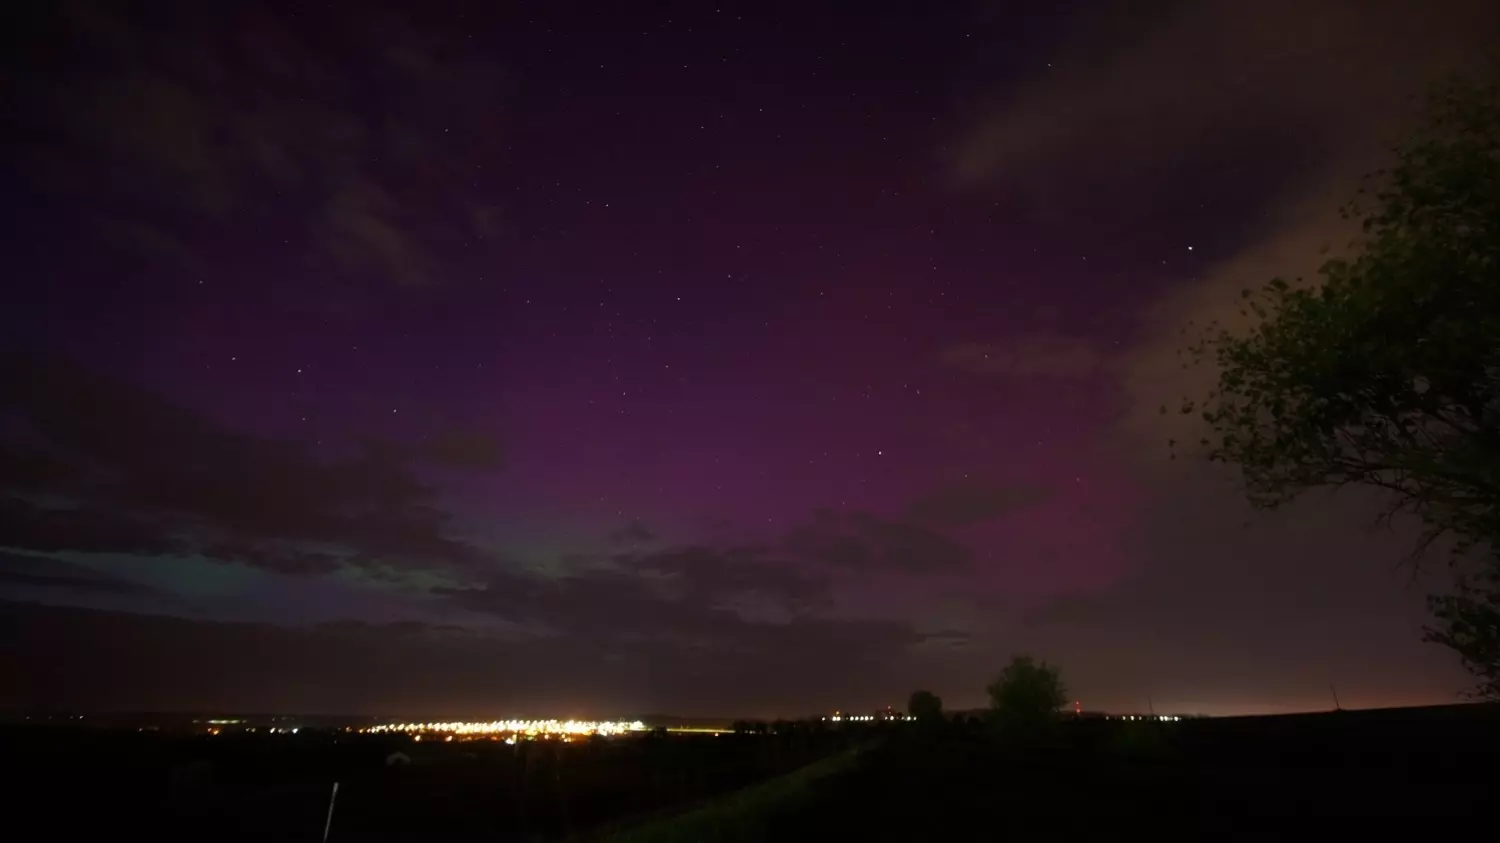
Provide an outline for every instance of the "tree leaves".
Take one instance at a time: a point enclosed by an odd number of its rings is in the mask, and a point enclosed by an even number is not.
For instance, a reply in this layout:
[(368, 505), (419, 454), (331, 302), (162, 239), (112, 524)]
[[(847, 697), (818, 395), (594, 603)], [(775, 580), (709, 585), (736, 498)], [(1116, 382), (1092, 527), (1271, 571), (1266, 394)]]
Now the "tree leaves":
[[(1276, 507), (1312, 487), (1369, 486), (1390, 491), (1392, 504), (1384, 517), (1406, 510), (1425, 524), (1421, 550), (1443, 535), (1456, 539), (1459, 554), (1480, 550), (1491, 574), (1465, 581), (1455, 596), (1434, 599), (1434, 613), (1443, 626), (1429, 637), (1457, 649), (1477, 676), (1489, 676), (1487, 694), (1495, 694), (1500, 578), (1496, 549), (1500, 547), (1500, 88), (1454, 83), (1433, 92), (1431, 124), (1398, 150), (1396, 167), (1371, 176), (1366, 203), (1346, 207), (1365, 233), (1353, 254), (1325, 261), (1313, 286), (1295, 286), (1280, 278), (1240, 295), (1255, 324), (1240, 335), (1217, 329), (1189, 349), (1193, 358), (1219, 368), (1218, 387), (1201, 402), (1210, 458), (1240, 468), (1250, 501), (1261, 507)], [(1190, 414), (1196, 403), (1188, 400), (1180, 412)]]
[(997, 678), (987, 687), (992, 715), (1003, 727), (1024, 729), (1041, 726), (1055, 719), (1058, 711), (1066, 702), (1066, 692), (1058, 669), (1044, 661), (1037, 662), (1031, 656), (1015, 656)]

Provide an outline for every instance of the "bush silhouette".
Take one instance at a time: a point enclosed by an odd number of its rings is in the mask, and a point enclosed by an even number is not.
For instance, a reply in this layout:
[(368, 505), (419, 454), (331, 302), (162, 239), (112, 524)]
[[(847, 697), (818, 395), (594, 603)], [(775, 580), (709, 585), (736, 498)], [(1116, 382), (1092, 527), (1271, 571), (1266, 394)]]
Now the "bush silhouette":
[(1058, 670), (1044, 661), (1038, 662), (1029, 656), (1016, 656), (987, 689), (990, 700), (990, 714), (995, 723), (1007, 731), (1029, 731), (1043, 728), (1056, 721), (1058, 711), (1066, 704), (1066, 693)]
[(943, 717), (941, 698), (932, 692), (924, 690), (917, 690), (910, 696), (907, 709), (909, 714), (915, 719), (922, 722), (931, 722), (940, 721)]

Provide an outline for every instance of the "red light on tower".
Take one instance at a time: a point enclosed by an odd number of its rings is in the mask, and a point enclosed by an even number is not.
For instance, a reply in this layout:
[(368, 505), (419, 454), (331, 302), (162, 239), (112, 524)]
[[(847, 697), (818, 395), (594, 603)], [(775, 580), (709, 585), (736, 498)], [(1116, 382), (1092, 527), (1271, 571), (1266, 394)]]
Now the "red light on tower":
[(1081, 702), (1075, 700), (1075, 715), (1081, 715)]

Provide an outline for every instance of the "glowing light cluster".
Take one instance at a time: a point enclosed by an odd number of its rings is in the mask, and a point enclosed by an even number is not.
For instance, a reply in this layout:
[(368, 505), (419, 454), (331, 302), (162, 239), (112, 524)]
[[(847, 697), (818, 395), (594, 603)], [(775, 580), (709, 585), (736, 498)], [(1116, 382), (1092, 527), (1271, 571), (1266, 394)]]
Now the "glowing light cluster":
[(519, 720), (499, 720), (484, 722), (439, 722), (386, 724), (362, 729), (366, 733), (405, 733), (419, 736), (424, 733), (434, 733), (463, 736), (524, 735), (530, 737), (544, 736), (615, 735), (644, 731), (647, 727), (641, 721)]
[(883, 721), (904, 721), (915, 720), (915, 716), (904, 714), (868, 715), (847, 715), (837, 713), (831, 717), (824, 716), (820, 719), (825, 721), (840, 722), (874, 722), (878, 720)]

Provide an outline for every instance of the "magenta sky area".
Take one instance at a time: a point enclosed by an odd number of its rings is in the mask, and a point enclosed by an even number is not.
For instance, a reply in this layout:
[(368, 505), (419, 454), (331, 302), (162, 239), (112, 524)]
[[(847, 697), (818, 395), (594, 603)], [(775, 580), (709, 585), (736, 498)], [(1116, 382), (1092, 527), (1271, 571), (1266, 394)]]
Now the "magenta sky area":
[(1218, 713), (1329, 708), (1332, 684), (1346, 707), (1450, 701), (1466, 683), (1450, 653), (1422, 642), (1423, 595), (1443, 580), (1397, 566), (1413, 538), (1407, 525), (1373, 527), (1378, 499), (1316, 493), (1281, 513), (1254, 513), (1237, 496), (1236, 477), (1166, 443), (1197, 441), (1178, 416), (1157, 414), (1212, 375), (1178, 366), (1183, 327), (1232, 314), (1240, 288), (1308, 272), (1349, 241), (1335, 211), (1416, 115), (1413, 95), (1441, 74), (1466, 71), (1497, 34), (1493, 4), (1475, 2), (913, 3), (34, 4), (6, 28), (5, 306), (0, 309), (0, 623), (8, 642), (0, 704), (13, 708), (186, 709), (519, 716), (645, 713), (787, 715), (895, 704), (925, 686), (956, 707), (981, 705), (984, 685), (1015, 652), (1053, 660), (1086, 708)]

